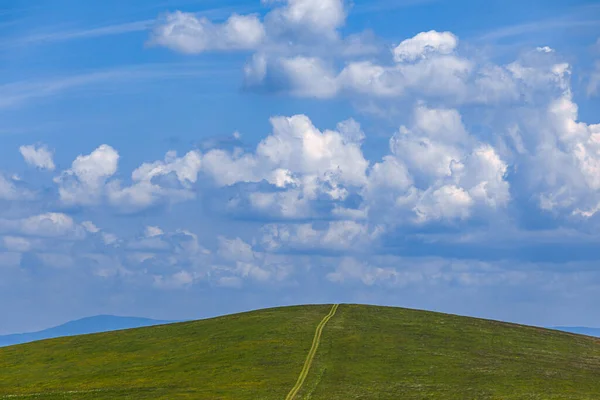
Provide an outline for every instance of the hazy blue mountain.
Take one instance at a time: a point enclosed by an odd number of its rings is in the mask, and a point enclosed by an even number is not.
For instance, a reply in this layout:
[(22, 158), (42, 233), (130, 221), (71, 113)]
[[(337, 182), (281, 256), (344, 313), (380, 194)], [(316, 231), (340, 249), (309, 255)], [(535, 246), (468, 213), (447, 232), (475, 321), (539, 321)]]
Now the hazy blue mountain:
[(600, 337), (600, 328), (578, 327), (552, 327), (551, 329), (559, 330), (567, 332), (585, 335), (589, 336)]
[(0, 347), (30, 342), (39, 340), (59, 337), (93, 333), (110, 331), (148, 326), (170, 323), (175, 321), (163, 321), (144, 318), (132, 317), (125, 317), (106, 315), (100, 315), (98, 316), (88, 317), (73, 321), (51, 328), (36, 332), (25, 333), (0, 336)]

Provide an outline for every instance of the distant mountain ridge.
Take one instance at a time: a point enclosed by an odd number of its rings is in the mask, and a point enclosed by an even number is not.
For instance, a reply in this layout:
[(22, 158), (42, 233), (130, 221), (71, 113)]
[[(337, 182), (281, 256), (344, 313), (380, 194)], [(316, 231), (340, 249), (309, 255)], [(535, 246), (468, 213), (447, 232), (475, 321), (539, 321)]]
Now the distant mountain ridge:
[(107, 315), (98, 315), (84, 318), (68, 322), (58, 326), (35, 332), (24, 333), (5, 335), (0, 336), (0, 347), (26, 343), (39, 340), (61, 337), (103, 332), (165, 324), (171, 323), (177, 321), (166, 321), (135, 317), (127, 317)]
[(600, 328), (578, 327), (553, 327), (549, 329), (561, 330), (559, 331), (561, 331), (578, 334), (597, 337), (600, 337)]

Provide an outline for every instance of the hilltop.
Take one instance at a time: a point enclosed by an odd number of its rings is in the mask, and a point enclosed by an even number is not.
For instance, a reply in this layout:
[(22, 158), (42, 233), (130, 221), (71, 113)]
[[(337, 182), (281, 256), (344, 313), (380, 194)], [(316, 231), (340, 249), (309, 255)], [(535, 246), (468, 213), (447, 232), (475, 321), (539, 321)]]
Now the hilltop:
[[(594, 399), (600, 392), (600, 341), (594, 338), (546, 329), (409, 309), (342, 304), (326, 325), (305, 382), (295, 399), (329, 400), (366, 399)], [(34, 394), (43, 399), (246, 399), (283, 400), (296, 382), (312, 344), (315, 330), (332, 308), (329, 304), (268, 309), (204, 320), (48, 340), (0, 349), (0, 398), (28, 398)]]

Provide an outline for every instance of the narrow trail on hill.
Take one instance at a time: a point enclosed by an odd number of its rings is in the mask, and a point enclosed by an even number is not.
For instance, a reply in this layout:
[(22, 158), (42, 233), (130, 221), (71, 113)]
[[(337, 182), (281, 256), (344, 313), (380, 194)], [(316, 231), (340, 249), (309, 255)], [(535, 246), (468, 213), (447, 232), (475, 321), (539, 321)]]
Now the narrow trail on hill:
[(318, 325), (316, 329), (311, 348), (308, 354), (301, 372), (295, 385), (290, 391), (284, 400), (293, 400), (296, 395), (302, 387), (307, 376), (318, 348), (323, 330), (328, 321), (334, 316), (340, 304), (334, 304), (329, 312)]

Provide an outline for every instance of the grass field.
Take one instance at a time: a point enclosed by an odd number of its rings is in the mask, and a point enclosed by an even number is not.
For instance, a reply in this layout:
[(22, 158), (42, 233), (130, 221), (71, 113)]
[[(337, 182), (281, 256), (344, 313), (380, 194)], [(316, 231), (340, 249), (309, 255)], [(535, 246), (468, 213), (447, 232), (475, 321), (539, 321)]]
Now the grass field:
[[(329, 400), (364, 399), (600, 399), (600, 340), (561, 332), (464, 317), (406, 309), (342, 304), (324, 328), (319, 346), (305, 381), (295, 399)], [(296, 383), (311, 347), (317, 326), (331, 310), (331, 304), (270, 309), (198, 321), (43, 341), (0, 349), (0, 399), (191, 399), (284, 400)]]

